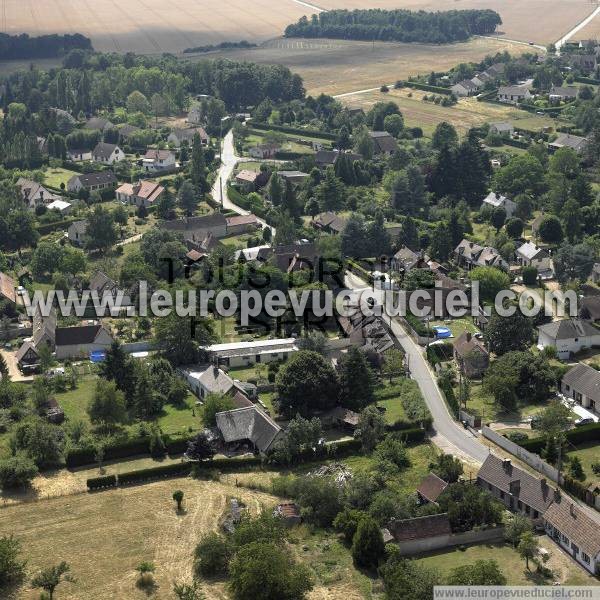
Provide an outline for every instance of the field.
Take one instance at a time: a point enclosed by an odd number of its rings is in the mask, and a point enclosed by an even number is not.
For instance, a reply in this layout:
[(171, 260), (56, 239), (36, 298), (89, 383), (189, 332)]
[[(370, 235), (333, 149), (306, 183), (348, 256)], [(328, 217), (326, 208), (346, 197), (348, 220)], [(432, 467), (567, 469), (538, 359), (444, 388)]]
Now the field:
[[(125, 599), (145, 598), (146, 594), (136, 588), (135, 568), (143, 559), (156, 564), (157, 597), (166, 599), (175, 597), (171, 593), (173, 582), (189, 580), (191, 572), (191, 555), (200, 535), (216, 528), (226, 506), (227, 498), (235, 496), (242, 499), (253, 513), (276, 504), (276, 499), (268, 495), (218, 483), (185, 479), (178, 479), (92, 494), (82, 494), (5, 507), (0, 512), (0, 531), (11, 532), (22, 541), (25, 556), (29, 559), (27, 569), (31, 575), (41, 568), (64, 560), (69, 563), (76, 582), (62, 584), (56, 595), (62, 599), (104, 598)], [(185, 496), (185, 512), (177, 515), (171, 496), (174, 489), (183, 489)], [(24, 587), (15, 598), (26, 599), (39, 598), (39, 592)], [(210, 598), (223, 598), (221, 583), (208, 590)], [(90, 539), (94, 542), (93, 552), (88, 551)]]
[(575, 34), (573, 40), (597, 39), (600, 38), (600, 16), (596, 16), (593, 20)]
[[(277, 63), (283, 64), (303, 77), (307, 91), (313, 95), (318, 93), (339, 94), (381, 86), (414, 75), (446, 70), (462, 62), (479, 61), (487, 55), (506, 50), (515, 55), (530, 50), (529, 46), (490, 38), (475, 38), (465, 43), (437, 46), (433, 45), (378, 42), (374, 43), (340, 40), (278, 39), (263, 43), (259, 48), (212, 53), (207, 56), (251, 61), (264, 64)], [(197, 55), (200, 60), (207, 55)]]
[(17, 0), (3, 0), (2, 25), (1, 31), (11, 34), (26, 32), (32, 35), (51, 33), (80, 33), (91, 38), (95, 49), (101, 51), (149, 53), (179, 52), (187, 48), (228, 41), (248, 40), (253, 42), (262, 41), (281, 35), (286, 25), (311, 12), (307, 7), (290, 0), (275, 3), (271, 0), (230, 0), (224, 3), (217, 0), (204, 0), (200, 3), (193, 0), (130, 0), (121, 3), (110, 0), (104, 0), (75, 2), (71, 0), (56, 0), (52, 2), (28, 2), (25, 6)]
[(421, 127), (426, 136), (430, 136), (437, 125), (443, 121), (447, 121), (454, 125), (460, 133), (464, 133), (469, 129), (480, 125), (486, 122), (511, 121), (516, 127), (536, 131), (546, 127), (556, 127), (556, 122), (550, 118), (529, 113), (510, 106), (479, 102), (474, 98), (461, 98), (456, 105), (445, 107), (421, 100), (426, 93), (408, 88), (398, 89), (391, 89), (387, 94), (376, 91), (353, 95), (345, 96), (341, 99), (344, 104), (353, 108), (360, 107), (367, 111), (375, 102), (391, 100), (397, 103), (409, 127)]
[(498, 35), (508, 38), (545, 44), (556, 41), (587, 16), (592, 13), (596, 5), (584, 0), (371, 0), (367, 3), (362, 0), (319, 0), (316, 4), (325, 9), (385, 8), (389, 9), (404, 8), (414, 10), (442, 11), (447, 10), (490, 9), (498, 11), (504, 23), (498, 27)]

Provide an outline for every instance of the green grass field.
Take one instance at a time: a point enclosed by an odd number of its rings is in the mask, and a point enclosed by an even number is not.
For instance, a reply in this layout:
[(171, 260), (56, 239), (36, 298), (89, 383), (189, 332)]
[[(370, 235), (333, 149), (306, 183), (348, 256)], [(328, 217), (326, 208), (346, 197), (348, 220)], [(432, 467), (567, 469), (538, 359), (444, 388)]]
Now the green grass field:
[(597, 443), (592, 442), (578, 446), (576, 450), (568, 452), (568, 457), (578, 456), (581, 461), (584, 472), (586, 476), (586, 484), (596, 482), (600, 482), (600, 475), (595, 475), (592, 469), (592, 464), (596, 463), (600, 463), (600, 447)]
[(78, 173), (61, 167), (54, 168), (50, 166), (44, 173), (44, 183), (52, 187), (60, 189), (61, 183), (67, 184), (68, 180), (72, 177)]

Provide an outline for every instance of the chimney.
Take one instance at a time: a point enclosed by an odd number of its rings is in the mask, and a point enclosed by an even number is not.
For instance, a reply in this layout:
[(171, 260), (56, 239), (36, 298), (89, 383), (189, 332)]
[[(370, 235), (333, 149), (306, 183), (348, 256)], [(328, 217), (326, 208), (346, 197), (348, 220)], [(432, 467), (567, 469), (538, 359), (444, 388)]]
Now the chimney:
[(506, 471), (507, 470), (511, 467), (511, 459), (503, 459), (503, 467)]
[(561, 493), (559, 489), (555, 489), (554, 494), (554, 501), (556, 502), (560, 502), (561, 500)]
[(511, 481), (509, 485), (509, 490), (512, 495), (518, 496), (520, 492), (520, 480), (514, 480), (516, 481)]
[(570, 511), (571, 517), (576, 518), (577, 518), (577, 514), (576, 511), (575, 506), (572, 502), (570, 506)]
[(542, 478), (540, 484), (541, 482), (541, 486), (542, 490), (546, 491), (548, 487), (547, 480), (546, 478)]
[(219, 371), (219, 369), (217, 365), (213, 366), (213, 374), (215, 378), (218, 377)]
[(44, 197), (44, 191), (42, 190), (41, 189), (39, 193), (40, 195), (40, 199), (43, 203)]

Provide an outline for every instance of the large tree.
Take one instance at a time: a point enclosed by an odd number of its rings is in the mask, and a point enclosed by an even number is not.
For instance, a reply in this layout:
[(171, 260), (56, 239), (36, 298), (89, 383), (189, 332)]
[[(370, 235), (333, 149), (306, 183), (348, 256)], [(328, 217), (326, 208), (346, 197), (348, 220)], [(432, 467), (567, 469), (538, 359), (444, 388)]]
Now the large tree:
[(372, 403), (374, 399), (374, 378), (373, 373), (367, 362), (365, 355), (357, 347), (352, 346), (345, 355), (341, 358), (338, 371), (340, 380), (340, 401), (343, 406), (355, 410), (359, 410), (367, 405)]
[(295, 562), (286, 548), (263, 542), (257, 541), (242, 547), (236, 554), (230, 564), (229, 573), (230, 578), (229, 585), (233, 600), (246, 600), (250, 598), (257, 600), (304, 600), (313, 586), (309, 570), (303, 565)]
[(360, 520), (353, 538), (352, 547), (352, 554), (355, 564), (360, 567), (371, 569), (376, 568), (384, 554), (385, 548), (381, 530), (376, 521), (371, 516), (367, 515)]
[(91, 422), (107, 429), (115, 425), (124, 421), (126, 417), (126, 407), (124, 395), (117, 387), (115, 382), (109, 381), (102, 379), (98, 379), (94, 393), (87, 409)]
[(497, 313), (493, 312), (485, 331), (484, 336), (488, 344), (491, 351), (499, 355), (514, 350), (524, 350), (531, 344), (533, 336), (533, 325), (531, 319), (525, 316), (517, 309), (512, 316), (501, 316)]
[(191, 364), (198, 361), (201, 354), (201, 346), (208, 345), (214, 340), (214, 336), (211, 325), (206, 319), (195, 319), (191, 317), (180, 317), (173, 311), (169, 316), (157, 319), (155, 323), (155, 345), (162, 355), (174, 365)]
[(330, 408), (337, 403), (338, 395), (338, 385), (337, 376), (333, 368), (320, 354), (310, 351), (298, 351), (280, 369), (276, 378), (277, 388), (281, 411), (291, 416), (298, 412), (305, 416), (314, 410)]
[(86, 246), (91, 249), (95, 249), (104, 251), (111, 247), (118, 239), (118, 234), (112, 213), (101, 206), (97, 204), (88, 216), (88, 222), (86, 232)]

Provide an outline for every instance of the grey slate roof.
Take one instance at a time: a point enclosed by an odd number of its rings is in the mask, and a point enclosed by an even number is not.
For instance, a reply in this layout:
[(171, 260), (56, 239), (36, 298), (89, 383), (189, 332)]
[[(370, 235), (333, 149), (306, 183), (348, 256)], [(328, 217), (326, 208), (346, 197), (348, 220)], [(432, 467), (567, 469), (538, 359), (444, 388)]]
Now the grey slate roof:
[(410, 541), (451, 534), (451, 527), (447, 512), (442, 514), (430, 515), (403, 520), (392, 520), (388, 525), (388, 529), (396, 542)]
[(375, 149), (375, 153), (381, 152), (386, 153), (390, 153), (396, 151), (398, 148), (397, 140), (386, 131), (370, 131), (369, 134), (374, 144)]
[(227, 222), (225, 215), (218, 212), (216, 212), (208, 215), (186, 218), (170, 221), (164, 221), (159, 224), (161, 228), (172, 231), (191, 231), (213, 227), (222, 226), (226, 226)]
[(103, 160), (108, 160), (113, 153), (118, 147), (116, 144), (111, 144), (103, 142), (99, 142), (95, 148), (93, 152), (93, 157), (99, 157)]
[(600, 400), (600, 372), (589, 366), (583, 363), (579, 363), (566, 372), (562, 379), (562, 383), (568, 385), (575, 390), (596, 401)]
[(226, 443), (247, 440), (251, 441), (258, 450), (262, 452), (266, 452), (281, 432), (281, 428), (269, 417), (260, 409), (255, 405), (251, 407), (240, 408), (228, 411), (224, 411), (216, 414), (216, 423)]
[(539, 255), (544, 256), (548, 256), (548, 252), (543, 249), (538, 247), (534, 242), (528, 241), (518, 248), (516, 252), (528, 260), (531, 260), (538, 257)]
[(234, 386), (234, 382), (225, 372), (218, 368), (208, 364), (201, 372), (202, 367), (198, 370), (201, 371), (197, 376), (197, 380), (207, 389), (209, 393), (228, 393)]
[(595, 335), (600, 335), (600, 330), (595, 327), (588, 322), (577, 318), (560, 320), (537, 327), (539, 331), (544, 333), (555, 340), (562, 340), (571, 339)]
[(504, 492), (511, 495), (539, 512), (543, 514), (553, 500), (554, 489), (542, 480), (513, 465), (511, 461), (501, 459), (493, 454), (489, 454), (478, 473), (478, 479), (490, 484)]
[(548, 145), (555, 148), (569, 147), (576, 151), (576, 152), (580, 152), (587, 145), (588, 141), (586, 138), (579, 136), (566, 133), (560, 133), (556, 139)]
[(93, 344), (103, 327), (100, 323), (96, 325), (89, 325), (70, 327), (62, 327), (56, 329), (56, 345), (61, 346)]
[(113, 171), (105, 170), (106, 171), (93, 172), (85, 174), (80, 174), (72, 177), (69, 181), (69, 183), (74, 180), (79, 180), (79, 181), (83, 187), (89, 187), (93, 185), (100, 185), (110, 183), (116, 183), (117, 179)]
[(592, 518), (592, 513), (593, 509), (589, 512), (574, 504), (571, 499), (562, 494), (559, 500), (554, 501), (550, 506), (544, 515), (544, 519), (553, 526), (568, 537), (570, 541), (575, 543), (581, 551), (594, 558), (600, 554), (600, 517)]

